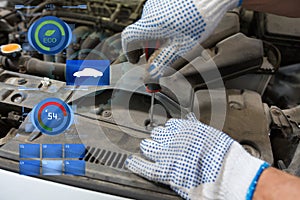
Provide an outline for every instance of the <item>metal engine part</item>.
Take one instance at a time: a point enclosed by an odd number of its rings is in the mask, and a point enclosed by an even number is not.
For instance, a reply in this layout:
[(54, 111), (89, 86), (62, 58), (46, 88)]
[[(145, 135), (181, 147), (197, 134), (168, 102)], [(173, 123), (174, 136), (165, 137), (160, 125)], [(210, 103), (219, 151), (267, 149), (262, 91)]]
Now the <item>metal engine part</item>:
[[(86, 161), (87, 165), (85, 177), (81, 179), (60, 177), (55, 177), (56, 182), (65, 183), (99, 191), (105, 191), (105, 188), (109, 188), (110, 193), (140, 199), (144, 199), (145, 195), (149, 199), (157, 198), (164, 199), (180, 199), (177, 195), (164, 186), (152, 183), (130, 173), (124, 167), (124, 162), (128, 155), (134, 153), (139, 153), (139, 144), (142, 139), (149, 137), (149, 132), (143, 124), (143, 119), (147, 119), (148, 111), (150, 107), (150, 96), (145, 92), (134, 92), (118, 90), (113, 96), (111, 90), (101, 90), (89, 95), (85, 95), (81, 98), (73, 98), (67, 95), (75, 96), (77, 94), (65, 93), (64, 87), (59, 87), (61, 82), (53, 82), (58, 88), (57, 92), (50, 95), (65, 99), (71, 99), (70, 104), (76, 107), (76, 123), (66, 132), (56, 137), (38, 134), (38, 132), (28, 130), (29, 117), (27, 117), (18, 128), (18, 136), (14, 137), (6, 142), (0, 149), (0, 164), (2, 167), (3, 157), (12, 160), (9, 170), (18, 170), (18, 145), (26, 143), (34, 144), (53, 143), (74, 143), (83, 142), (86, 146), (86, 153), (83, 159)], [(268, 138), (269, 129), (267, 116), (259, 94), (249, 91), (227, 90), (227, 110), (224, 131), (237, 140), (253, 155), (266, 160), (272, 164), (272, 154), (270, 142)], [(128, 108), (121, 103), (113, 108), (119, 111), (110, 110), (109, 103), (115, 100), (110, 98), (119, 98), (115, 95), (125, 96), (130, 95), (129, 111), (134, 123), (141, 125), (142, 129), (138, 129), (130, 123), (118, 124), (114, 123), (117, 117), (115, 113), (120, 114), (124, 113)], [(206, 91), (198, 91), (196, 94), (201, 115), (200, 120), (206, 123), (210, 124), (212, 120), (218, 120), (218, 117), (211, 119), (210, 96)], [(157, 118), (164, 116), (162, 123), (169, 118), (180, 115), (180, 108), (166, 106), (162, 99), (156, 98), (156, 104), (167, 110), (167, 114), (155, 113)], [(38, 92), (38, 98), (33, 98), (31, 91), (23, 93), (28, 97), (17, 105), (31, 109), (41, 96), (51, 94), (49, 87), (47, 90)], [(18, 90), (18, 86), (4, 83), (5, 88), (9, 85), (13, 96)], [(3, 104), (7, 107), (14, 104), (8, 96), (2, 100)], [(103, 105), (98, 112), (94, 112), (99, 105)], [(53, 180), (53, 177), (42, 177), (48, 180)], [(11, 83), (16, 82), (11, 80), (6, 83)], [(211, 91), (218, 95), (218, 91)], [(19, 75), (22, 77), (31, 78), (27, 76)], [(256, 119), (260, 119), (258, 124)]]
[[(273, 163), (273, 157), (270, 139), (269, 140), (270, 129), (269, 125), (270, 121), (268, 117), (268, 106), (262, 103), (260, 95), (255, 92), (245, 90), (227, 90), (227, 111), (225, 114), (225, 119), (223, 131), (228, 134), (242, 145), (252, 155), (258, 158), (265, 160), (270, 163)], [(207, 124), (215, 124), (220, 123), (223, 118), (222, 113), (214, 114), (214, 118), (212, 118), (212, 107), (211, 96), (217, 95), (218, 91), (199, 91), (195, 94), (200, 101), (193, 107), (199, 106), (199, 112), (195, 111), (195, 113), (199, 113), (200, 122), (201, 121)]]
[[(128, 63), (121, 46), (121, 31), (140, 18), (145, 0), (74, 0), (70, 1), (52, 0), (30, 0), (32, 8), (22, 7), (21, 0), (8, 1), (9, 8), (0, 8), (0, 44), (17, 43), (22, 46), (22, 51), (16, 55), (0, 55), (0, 168), (19, 173), (19, 144), (70, 144), (83, 143), (87, 147), (82, 160), (86, 161), (86, 175), (81, 177), (63, 176), (39, 176), (39, 178), (100, 192), (136, 199), (181, 199), (165, 185), (154, 183), (133, 174), (124, 168), (124, 163), (129, 154), (140, 154), (139, 144), (142, 139), (150, 137), (150, 131), (147, 127), (151, 97), (145, 90), (142, 77), (145, 61), (144, 56), (136, 66)], [(155, 96), (154, 116), (156, 124), (163, 125), (169, 118), (183, 118), (189, 112), (195, 112), (199, 120), (225, 132), (242, 145), (251, 155), (265, 160), (274, 166), (300, 177), (299, 158), (300, 151), (299, 138), (300, 110), (298, 106), (300, 102), (298, 93), (299, 87), (299, 60), (298, 50), (300, 37), (297, 25), (300, 21), (271, 15), (237, 9), (227, 13), (212, 35), (204, 42), (175, 63), (174, 67), (178, 72), (167, 77), (161, 78), (162, 92)], [(70, 25), (74, 37), (69, 48), (56, 55), (43, 55), (32, 48), (27, 41), (27, 32), (30, 25), (40, 18), (49, 15), (59, 17)], [(52, 97), (58, 98), (68, 103), (74, 109), (76, 122), (62, 134), (56, 137), (45, 135), (36, 130), (30, 121), (30, 113), (34, 106), (43, 100)], [(66, 85), (66, 60), (96, 60), (108, 58), (111, 62), (111, 85), (100, 87), (75, 87)], [(294, 65), (283, 67), (281, 63)], [(72, 5), (81, 5), (72, 9)], [(135, 73), (127, 73), (132, 69)]]

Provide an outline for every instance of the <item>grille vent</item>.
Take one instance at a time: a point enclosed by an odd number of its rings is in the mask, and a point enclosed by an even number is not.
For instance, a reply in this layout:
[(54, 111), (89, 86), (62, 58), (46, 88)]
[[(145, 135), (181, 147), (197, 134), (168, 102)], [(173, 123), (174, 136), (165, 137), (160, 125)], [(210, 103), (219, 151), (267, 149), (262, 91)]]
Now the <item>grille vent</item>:
[(87, 146), (86, 148), (85, 155), (83, 159), (84, 161), (92, 163), (102, 165), (118, 169), (124, 169), (124, 165), (125, 161), (127, 158), (128, 157), (127, 154), (117, 153), (118, 152), (109, 151), (105, 149), (101, 149), (94, 147)]

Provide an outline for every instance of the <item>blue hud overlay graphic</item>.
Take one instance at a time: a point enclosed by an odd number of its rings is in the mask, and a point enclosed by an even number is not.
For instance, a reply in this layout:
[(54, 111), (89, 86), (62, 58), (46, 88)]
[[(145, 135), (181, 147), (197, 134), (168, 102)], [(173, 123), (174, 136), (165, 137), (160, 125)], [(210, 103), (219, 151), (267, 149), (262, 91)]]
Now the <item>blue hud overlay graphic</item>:
[(72, 33), (71, 29), (68, 24), (65, 23), (65, 22), (58, 18), (53, 16), (47, 16), (39, 19), (32, 24), (29, 29), (28, 34), (28, 40), (31, 46), (35, 49), (41, 53), (45, 54), (54, 55), (60, 52), (66, 48), (70, 43), (72, 38)]
[(19, 144), (19, 151), (20, 155), (19, 170), (21, 175), (36, 176), (42, 175), (49, 176), (67, 175), (78, 176), (85, 176), (85, 171), (86, 165), (83, 159), (85, 152), (85, 146), (82, 144), (41, 144)]
[(38, 160), (21, 160), (19, 163), (19, 170), (21, 175), (36, 176), (40, 175), (40, 161)]
[(67, 85), (76, 86), (105, 86), (110, 85), (110, 61), (108, 60), (67, 60), (66, 67), (66, 79)]
[(62, 144), (43, 144), (42, 147), (42, 158), (62, 158)]
[[(86, 9), (88, 8), (87, 5), (81, 4), (82, 5), (77, 5), (65, 6), (61, 6), (61, 8), (72, 9)], [(31, 6), (20, 4), (16, 4), (15, 7), (16, 10), (23, 9), (33, 9), (39, 7), (37, 6)], [(55, 7), (55, 5), (51, 4), (49, 4), (44, 7), (47, 9), (54, 9)]]
[(66, 160), (64, 162), (65, 169), (65, 173), (66, 175), (83, 176), (85, 175), (85, 161), (81, 160), (82, 161)]
[(57, 135), (62, 133), (70, 127), (73, 122), (74, 118), (74, 116), (72, 108), (62, 100), (55, 98), (47, 98), (36, 105), (32, 111), (31, 116), (31, 121), (34, 126), (41, 132), (52, 136)]
[(85, 146), (81, 144), (66, 144), (64, 145), (65, 151), (65, 158), (75, 158), (82, 159), (84, 157), (85, 151)]
[(62, 160), (42, 160), (42, 175), (53, 175), (51, 176), (58, 175), (62, 175), (62, 162), (63, 164)]
[(19, 146), (19, 152), (20, 158), (40, 158), (40, 145), (38, 144), (22, 144), (20, 145)]

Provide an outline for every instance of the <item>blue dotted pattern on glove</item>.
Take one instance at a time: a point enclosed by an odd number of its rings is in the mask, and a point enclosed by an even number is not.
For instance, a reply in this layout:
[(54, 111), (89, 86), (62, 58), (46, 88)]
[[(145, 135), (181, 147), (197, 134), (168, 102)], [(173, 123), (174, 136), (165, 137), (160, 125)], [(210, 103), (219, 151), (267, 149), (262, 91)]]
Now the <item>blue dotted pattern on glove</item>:
[(224, 158), (233, 141), (229, 136), (221, 132), (198, 121), (193, 114), (188, 115), (188, 120), (178, 119), (172, 119), (168, 121), (164, 127), (158, 127), (153, 130), (151, 136), (152, 139), (147, 139), (143, 140), (140, 146), (142, 154), (153, 162), (136, 156), (130, 157), (126, 162), (127, 167), (134, 172), (139, 174), (151, 180), (171, 185), (171, 188), (184, 198), (189, 199), (188, 194), (186, 190), (197, 187), (199, 184), (211, 183), (215, 182), (221, 170)]
[(150, 74), (153, 78), (158, 78), (164, 74), (165, 70), (173, 64), (179, 57), (184, 55), (199, 43), (203, 34), (206, 30), (207, 25), (203, 17), (192, 0), (148, 0), (144, 7), (142, 17), (139, 21), (125, 29), (122, 34), (124, 52), (127, 52), (133, 50), (140, 49), (139, 46), (128, 48), (128, 45), (134, 43), (142, 42), (146, 40), (155, 40), (166, 39), (168, 40), (168, 44), (152, 63), (154, 70), (149, 70)]

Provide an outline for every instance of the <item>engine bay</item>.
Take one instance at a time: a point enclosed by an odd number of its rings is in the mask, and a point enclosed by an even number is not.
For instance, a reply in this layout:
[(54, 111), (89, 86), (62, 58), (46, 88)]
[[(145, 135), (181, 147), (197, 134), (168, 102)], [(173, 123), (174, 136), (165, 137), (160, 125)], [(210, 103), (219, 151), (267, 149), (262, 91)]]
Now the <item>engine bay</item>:
[[(136, 65), (128, 63), (122, 49), (121, 34), (123, 29), (140, 18), (145, 1), (95, 0), (60, 1), (56, 0), (9, 1), (6, 7), (0, 8), (0, 45), (15, 43), (21, 46), (22, 50), (16, 53), (0, 53), (0, 168), (19, 173), (19, 144), (84, 144), (86, 149), (82, 158), (86, 165), (84, 176), (38, 176), (39, 178), (95, 191), (136, 199), (181, 199), (166, 186), (150, 182), (145, 179), (133, 174), (123, 167), (128, 155), (140, 153), (139, 145), (142, 139), (150, 137), (149, 116), (151, 96), (146, 92), (142, 78), (146, 63), (145, 57)], [(170, 118), (182, 118), (190, 112), (194, 112), (200, 121), (223, 131), (239, 142), (250, 154), (294, 175), (300, 176), (299, 159), (300, 117), (299, 74), (300, 42), (299, 19), (294, 19), (240, 9), (236, 9), (227, 13), (213, 34), (203, 44), (176, 63), (179, 70), (174, 74), (161, 79), (162, 90), (155, 98), (154, 114), (157, 125), (162, 125)], [(41, 54), (30, 45), (27, 36), (30, 26), (39, 19), (46, 16), (56, 16), (71, 26), (72, 37), (69, 47), (54, 55)], [(32, 126), (31, 113), (34, 107), (46, 98), (57, 98), (67, 103), (74, 111), (74, 123), (62, 134), (54, 136), (43, 134)], [(106, 86), (67, 86), (67, 62), (75, 60), (110, 60), (110, 84)], [(285, 32), (285, 26), (292, 26), (296, 28)]]

